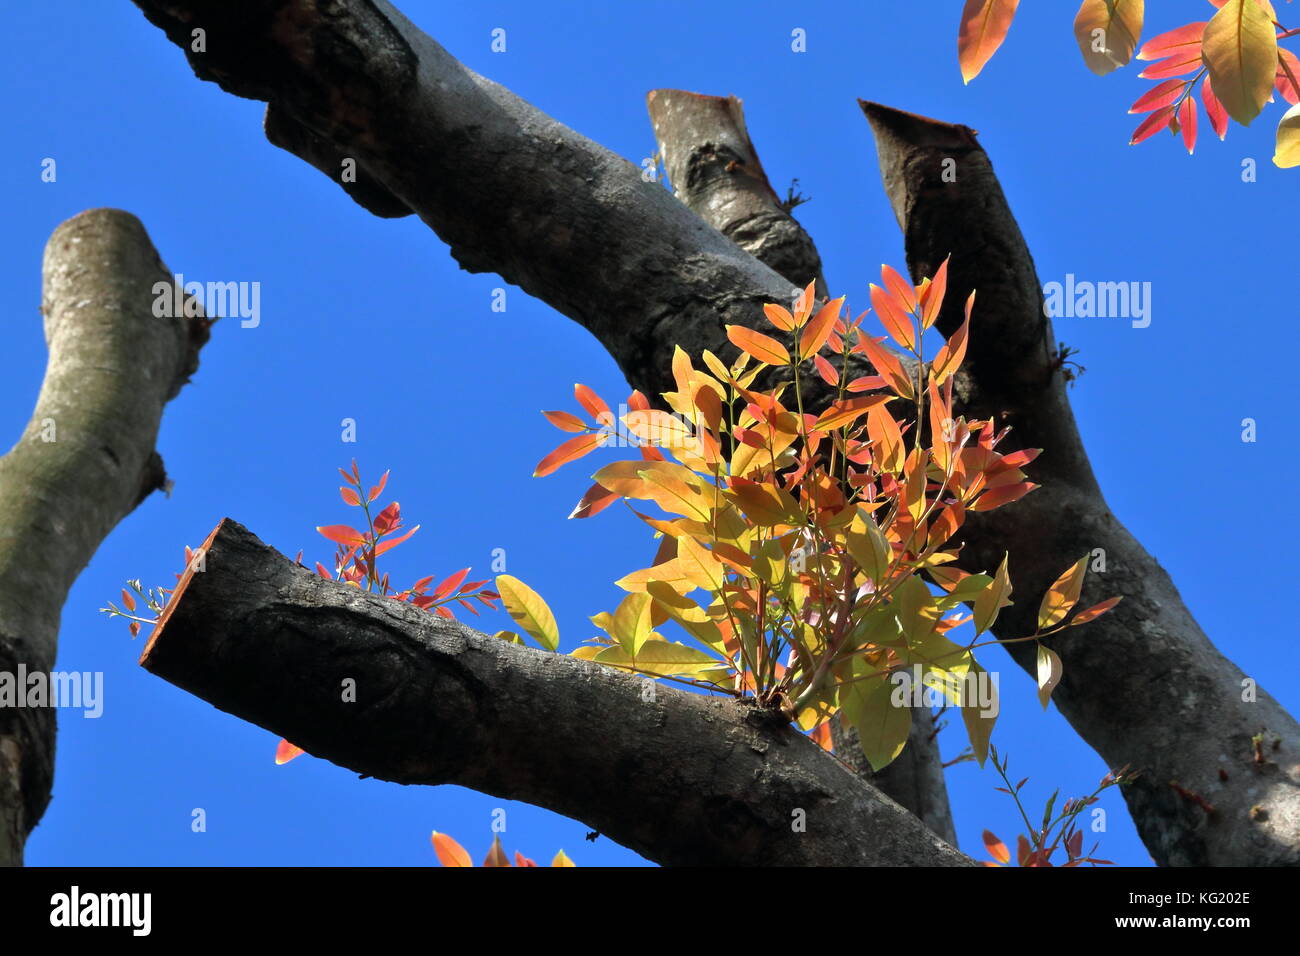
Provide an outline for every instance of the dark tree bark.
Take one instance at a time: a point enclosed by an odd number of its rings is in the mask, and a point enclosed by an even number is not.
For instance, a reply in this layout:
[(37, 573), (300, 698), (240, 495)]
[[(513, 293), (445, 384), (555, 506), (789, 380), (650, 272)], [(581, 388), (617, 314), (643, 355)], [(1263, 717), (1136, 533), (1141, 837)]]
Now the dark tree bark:
[[(675, 343), (694, 355), (706, 347), (727, 356), (723, 324), (761, 325), (761, 304), (788, 298), (789, 284), (695, 216), (635, 168), (457, 62), (384, 0), (280, 0), (250, 7), (211, 0), (135, 0), (148, 16), (187, 52), (193, 28), (206, 30), (208, 53), (187, 53), (197, 74), (233, 93), (269, 101), (267, 127), (309, 161), (328, 168), (332, 156), (353, 158), (372, 181), (358, 200), (386, 215), (409, 207), (447, 241), (456, 260), (469, 271), (494, 271), (583, 324), (610, 352), (633, 385), (652, 396), (671, 387), (670, 356)], [(1039, 492), (996, 514), (998, 539), (987, 522), (971, 526), (968, 560), (989, 568), (1005, 546), (1012, 551), (1018, 593), (1035, 595), (1002, 620), (1000, 635), (1026, 633), (1024, 617), (1050, 578), (1092, 548), (1106, 547), (1109, 566), (1126, 572), (1093, 577), (1084, 600), (1119, 592), (1127, 598), (1100, 642), (1089, 635), (1057, 642), (1072, 675), (1058, 701), (1078, 732), (1109, 760), (1122, 759), (1147, 772), (1129, 800), (1139, 830), (1158, 863), (1296, 863), (1300, 845), (1296, 723), (1264, 692), (1251, 705), (1240, 702), (1240, 672), (1217, 653), (1184, 610), (1166, 575), (1104, 508), (1077, 438), (1050, 348), (1050, 327), (1035, 317), (1042, 304), (1032, 264), (982, 149), (965, 128), (922, 122), (920, 141), (876, 117), (887, 189), (906, 229), (912, 268), (927, 271), (951, 250), (965, 250), (955, 285), (979, 285), (981, 297), (970, 361), (979, 382), (958, 384), (966, 415), (1010, 404), (1024, 439), (1053, 445), (1033, 475), (1047, 487), (1062, 481), (1055, 498)], [(959, 165), (957, 188), (932, 180), (938, 150), (947, 150)], [(1253, 764), (1250, 734), (1271, 734), (1265, 762)], [(1189, 792), (1219, 804), (1206, 816)], [(958, 221), (972, 233), (954, 236)]]
[[(220, 708), (282, 735), (313, 754), (368, 776), (406, 784), (453, 784), (553, 808), (664, 865), (973, 865), (912, 815), (846, 770), (786, 722), (733, 699), (688, 693), (597, 664), (508, 643), (406, 604), (323, 579), (269, 548), (239, 524), (226, 519), (204, 543), (203, 571), (186, 571), (140, 659), (144, 667)], [(355, 700), (344, 699), (343, 685), (355, 681)]]
[[(1004, 610), (994, 631), (1005, 638), (1034, 632), (1038, 600), (1064, 568), (1097, 549), (1104, 551), (1105, 573), (1088, 573), (1081, 607), (1117, 594), (1125, 598), (1113, 611), (1087, 626), (1047, 641), (1063, 659), (1064, 677), (1052, 696), (1061, 712), (1112, 768), (1131, 764), (1142, 776), (1122, 789), (1140, 833), (1156, 862), (1169, 865), (1300, 865), (1300, 726), (1263, 688), (1247, 694), (1246, 675), (1216, 650), (1190, 614), (1166, 572), (1114, 516), (1102, 495), (1075, 424), (1033, 261), (986, 155), (970, 129), (863, 102), (877, 141), (882, 177), (904, 234), (912, 276), (930, 275), (950, 252), (949, 295), (936, 325), (947, 336), (962, 323), (965, 297), (976, 288), (963, 408), (972, 417), (998, 416), (1016, 446), (1044, 448), (1031, 473), (1043, 486), (1009, 508), (969, 515), (960, 564), (970, 571), (995, 567), (1006, 549), (1016, 593), (1031, 596)], [(1009, 644), (1011, 657), (1032, 673), (1036, 666), (1032, 645)], [(1258, 762), (1251, 737), (1264, 732), (1263, 760)], [(1210, 814), (1189, 795), (1197, 795), (1215, 809)], [(945, 161), (956, 178), (945, 180)]]
[[(200, 318), (155, 318), (153, 283), (172, 280), (138, 219), (120, 210), (95, 208), (58, 226), (45, 248), (42, 304), (49, 355), (47, 373), (32, 416), (20, 440), (0, 461), (0, 672), (50, 672), (54, 666), (61, 609), (72, 583), (113, 527), (167, 479), (155, 445), (163, 409), (198, 368), (198, 352), (208, 337), (208, 324)], [(55, 718), (53, 707), (0, 707), (0, 865), (21, 865), (26, 839), (50, 800), (54, 766)]]
[[(654, 132), (675, 195), (705, 221), (787, 279), (798, 290), (815, 280), (820, 297), (828, 296), (820, 256), (811, 237), (795, 219), (789, 206), (771, 187), (745, 124), (742, 105), (736, 97), (718, 97), (667, 89), (650, 91), (647, 101)], [(875, 774), (862, 753), (855, 729), (842, 727), (840, 714), (831, 719), (835, 754), (856, 772), (913, 813), (950, 844), (957, 841), (930, 708), (913, 708), (913, 720), (906, 749), (887, 767)]]

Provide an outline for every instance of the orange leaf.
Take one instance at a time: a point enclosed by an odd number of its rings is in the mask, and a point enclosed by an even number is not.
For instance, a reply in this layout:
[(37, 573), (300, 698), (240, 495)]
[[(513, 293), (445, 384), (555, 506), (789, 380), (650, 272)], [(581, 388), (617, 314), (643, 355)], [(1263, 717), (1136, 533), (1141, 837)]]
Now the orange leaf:
[(844, 297), (840, 297), (829, 302), (821, 308), (813, 319), (804, 329), (800, 337), (798, 351), (800, 362), (820, 351), (825, 344), (832, 331), (844, 301)]
[(436, 588), (432, 596), (435, 601), (440, 600), (450, 594), (462, 583), (469, 572), (470, 568), (465, 568), (446, 579)]
[(473, 867), (472, 861), (468, 853), (462, 846), (449, 836), (432, 831), (432, 843), (439, 860), (444, 867)]
[(612, 424), (613, 416), (607, 404), (590, 388), (581, 384), (574, 384), (575, 397), (579, 403), (599, 424), (606, 425)]
[(968, 340), (970, 317), (976, 292), (972, 291), (966, 306), (966, 317), (962, 325), (954, 332), (940, 349), (932, 363), (931, 373), (936, 386), (940, 385), (960, 368), (965, 356)]
[(1122, 600), (1122, 596), (1118, 596), (1106, 600), (1090, 608), (1078, 613), (1071, 622), (1072, 626), (1086, 623), (1099, 617), (1114, 607)]
[(911, 379), (906, 373), (897, 357), (891, 353), (869, 336), (863, 334), (859, 339), (855, 349), (866, 354), (873, 367), (887, 379), (891, 388), (901, 397), (909, 400), (914, 397), (914, 387)]
[(991, 489), (981, 495), (974, 504), (969, 507), (969, 511), (988, 511), (1015, 501), (1039, 486), (1031, 482), (1024, 482)]
[(764, 304), (764, 313), (771, 323), (779, 330), (789, 332), (795, 330), (795, 320), (789, 311), (777, 304)]
[(566, 441), (544, 457), (536, 466), (533, 476), (540, 477), (552, 473), (565, 464), (584, 456), (603, 444), (606, 437), (605, 432), (594, 432), (589, 434), (579, 435)]
[(347, 505), (356, 506), (360, 506), (360, 498), (356, 491), (348, 487), (340, 486), (339, 490), (342, 498)]
[(277, 746), (275, 758), (276, 765), (282, 765), (303, 754), (305, 751), (289, 743), (287, 740), (281, 739)]
[(946, 293), (948, 268), (951, 255), (941, 264), (930, 283), (926, 288), (925, 299), (922, 309), (922, 329), (928, 329), (933, 326), (939, 314)]
[(827, 431), (842, 427), (855, 420), (870, 409), (891, 400), (893, 396), (881, 395), (871, 395), (866, 397), (843, 400), (833, 404), (815, 421), (814, 430)]
[(796, 326), (802, 326), (807, 320), (815, 300), (815, 280), (809, 282), (807, 286), (794, 303), (794, 319)]
[(958, 41), (959, 62), (964, 83), (968, 83), (979, 74), (985, 65), (1004, 41), (1017, 10), (1019, 0), (967, 0), (961, 18)]
[(912, 320), (904, 312), (890, 293), (875, 284), (870, 285), (870, 298), (883, 326), (893, 339), (901, 346), (915, 353), (915, 332)]
[(830, 363), (827, 359), (820, 355), (814, 355), (814, 364), (819, 374), (825, 382), (833, 387), (838, 386), (839, 382), (839, 373)]
[(778, 366), (790, 364), (790, 356), (785, 347), (774, 338), (742, 326), (728, 325), (726, 329), (729, 340), (737, 347), (762, 363)]
[(378, 483), (369, 490), (368, 497), (368, 501), (374, 501), (383, 492), (390, 473), (387, 469)]
[(995, 860), (1004, 865), (1010, 862), (1010, 854), (1009, 850), (1003, 842), (991, 832), (987, 829), (983, 831), (982, 836), (985, 848)]
[(563, 411), (545, 411), (541, 413), (556, 427), (568, 432), (579, 433), (585, 431), (588, 427), (576, 416)]

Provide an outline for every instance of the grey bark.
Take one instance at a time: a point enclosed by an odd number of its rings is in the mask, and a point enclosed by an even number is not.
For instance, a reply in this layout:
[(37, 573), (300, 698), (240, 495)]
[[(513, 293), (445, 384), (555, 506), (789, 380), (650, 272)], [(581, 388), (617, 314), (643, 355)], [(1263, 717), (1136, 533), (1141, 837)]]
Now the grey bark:
[[(152, 311), (154, 282), (172, 280), (138, 219), (117, 209), (93, 209), (72, 218), (55, 229), (44, 251), (42, 306), (50, 362), (33, 414), (19, 441), (0, 461), (0, 672), (49, 672), (54, 666), (61, 609), (72, 583), (108, 533), (153, 490), (163, 487), (167, 477), (155, 446), (163, 408), (197, 370), (199, 350), (208, 337), (208, 324), (200, 318), (156, 318)], [(53, 707), (0, 707), (0, 865), (21, 865), (26, 839), (51, 799), (56, 725)]]
[[(741, 101), (735, 97), (708, 96), (679, 90), (662, 89), (649, 92), (647, 103), (660, 154), (677, 197), (709, 224), (801, 289), (815, 279), (820, 298), (829, 295), (815, 243), (770, 184), (746, 126)], [(862, 753), (854, 728), (842, 726), (840, 714), (832, 718), (832, 737), (837, 757), (922, 820), (951, 845), (957, 844), (939, 748), (933, 737), (934, 722), (929, 708), (913, 708), (912, 729), (902, 754), (877, 774)]]
[[(914, 277), (929, 275), (950, 252), (949, 295), (936, 325), (947, 336), (962, 322), (965, 297), (976, 287), (963, 408), (973, 418), (995, 416), (1012, 430), (1008, 447), (1044, 448), (1030, 472), (1043, 486), (1009, 508), (969, 515), (960, 565), (971, 571), (995, 567), (1006, 549), (1017, 602), (1002, 612), (994, 633), (1003, 638), (1033, 633), (1039, 598), (1065, 568), (1096, 549), (1104, 551), (1105, 573), (1088, 573), (1080, 607), (1120, 594), (1122, 603), (1101, 619), (1047, 641), (1062, 658), (1065, 675), (1052, 696), (1061, 712), (1112, 768), (1130, 765), (1142, 775), (1122, 789), (1138, 830), (1156, 862), (1165, 865), (1300, 865), (1300, 726), (1264, 689), (1248, 687), (1245, 674), (1216, 649), (1189, 613), (1167, 573), (1111, 512), (1097, 483), (1075, 424), (1033, 261), (989, 161), (970, 129), (867, 103), (861, 104), (876, 136), (882, 177), (905, 237), (908, 264)], [(1032, 644), (1005, 645), (1015, 660), (1032, 673), (1036, 667)], [(1262, 761), (1251, 739), (1262, 732)], [(945, 180), (945, 161), (956, 177)]]
[[(186, 571), (141, 657), (142, 666), (217, 707), (283, 736), (310, 753), (365, 775), (405, 784), (454, 784), (551, 808), (664, 865), (973, 865), (971, 861), (929, 831), (920, 821), (833, 760), (787, 722), (735, 700), (689, 693), (597, 664), (508, 643), (406, 604), (321, 578), (263, 544), (245, 528), (227, 518), (204, 543), (203, 571)], [(345, 699), (340, 686), (354, 680), (356, 700)]]
[[(693, 355), (708, 347), (726, 357), (723, 323), (759, 326), (762, 303), (788, 297), (787, 283), (640, 175), (639, 170), (464, 67), (382, 0), (281, 0), (250, 7), (211, 0), (135, 0), (187, 52), (197, 23), (207, 31), (207, 53), (186, 52), (197, 74), (238, 95), (268, 100), (268, 128), (302, 126), (318, 139), (303, 157), (350, 156), (375, 180), (369, 201), (392, 211), (399, 203), (421, 215), (468, 271), (494, 271), (583, 324), (610, 351), (631, 383), (650, 396), (671, 388), (670, 357), (674, 343)], [(1120, 592), (1128, 597), (1099, 642), (1089, 634), (1057, 647), (1066, 657), (1068, 687), (1057, 690), (1062, 711), (1108, 762), (1129, 762), (1148, 772), (1129, 798), (1137, 827), (1158, 863), (1294, 863), (1297, 859), (1297, 725), (1266, 693), (1250, 706), (1238, 700), (1240, 673), (1213, 649), (1182, 606), (1166, 575), (1103, 507), (1074, 431), (1058, 373), (1036, 388), (1051, 367), (1050, 327), (1034, 318), (1041, 302), (1031, 262), (983, 152), (968, 131), (938, 123), (917, 145), (880, 143), (886, 184), (908, 235), (910, 265), (919, 272), (952, 250), (964, 253), (951, 302), (965, 282), (979, 285), (981, 308), (1010, 296), (998, 311), (976, 321), (971, 357), (982, 383), (959, 385), (967, 415), (1021, 397), (1013, 410), (1027, 438), (1061, 440), (1032, 475), (1046, 486), (1064, 481), (1054, 499), (1038, 492), (999, 513), (996, 539), (988, 522), (971, 523), (969, 558), (991, 568), (1004, 546), (1012, 550), (1018, 593), (1037, 595), (1053, 576), (1092, 547), (1107, 547), (1111, 567), (1125, 569), (1089, 583), (1084, 600)], [(932, 181), (933, 164), (943, 150), (965, 166), (955, 189)], [(1250, 736), (1261, 729), (1276, 736), (1279, 747), (1254, 764)], [(1021, 635), (1032, 600), (1003, 619)], [(1185, 793), (1221, 800), (1210, 817)], [(957, 222), (973, 232), (954, 236)]]

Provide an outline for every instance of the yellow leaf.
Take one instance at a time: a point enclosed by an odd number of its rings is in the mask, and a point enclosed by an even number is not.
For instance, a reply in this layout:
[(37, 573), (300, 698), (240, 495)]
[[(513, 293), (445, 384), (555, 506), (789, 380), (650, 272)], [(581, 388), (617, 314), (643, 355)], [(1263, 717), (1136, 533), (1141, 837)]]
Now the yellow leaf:
[(1040, 606), (1038, 617), (1038, 625), (1040, 630), (1051, 627), (1063, 620), (1078, 601), (1086, 570), (1088, 556), (1084, 555), (1073, 566), (1060, 576), (1044, 596)]
[(857, 729), (863, 751), (873, 770), (878, 772), (894, 760), (906, 745), (912, 722), (911, 707), (904, 705), (899, 707), (894, 699), (895, 684), (885, 676), (864, 676), (879, 670), (876, 666), (860, 657), (854, 659), (851, 673), (839, 690), (840, 706), (845, 716)]
[(552, 867), (576, 867), (576, 865), (565, 853), (562, 849), (558, 851), (551, 864)]
[(1052, 693), (1062, 677), (1062, 663), (1058, 655), (1051, 649), (1039, 644), (1037, 650), (1037, 679), (1039, 700), (1045, 710), (1047, 709)]
[(986, 587), (975, 597), (974, 620), (977, 634), (982, 633), (994, 624), (1000, 609), (1014, 603), (1010, 600), (1011, 586), (1008, 573), (1008, 556), (1004, 554), (1004, 558), (996, 574)]
[[(635, 592), (627, 595), (616, 610), (610, 623), (609, 635), (619, 641), (622, 649), (630, 656), (636, 657), (653, 632), (651, 621), (651, 596), (643, 592)], [(603, 662), (599, 655), (595, 660)]]
[(981, 689), (987, 693), (988, 697), (986, 701), (964, 700), (961, 709), (963, 720), (966, 726), (973, 753), (982, 768), (988, 755), (989, 743), (1000, 707), (996, 685), (979, 664), (971, 657), (966, 687)]
[(438, 858), (444, 867), (472, 867), (473, 863), (467, 851), (452, 838), (433, 830), (431, 840)]
[(1276, 36), (1273, 24), (1265, 10), (1254, 0), (1228, 0), (1206, 26), (1202, 41), (1202, 51), (1214, 92), (1229, 114), (1241, 124), (1248, 125), (1261, 111), (1272, 94), (1278, 63)]
[(517, 578), (503, 574), (496, 577), (496, 589), (501, 596), (505, 608), (520, 627), (547, 649), (553, 651), (557, 650), (559, 639), (558, 629), (554, 616), (544, 600), (538, 594)]
[(1103, 76), (1128, 63), (1132, 58), (1142, 31), (1144, 15), (1144, 0), (1084, 0), (1075, 19), (1074, 32), (1086, 65), (1095, 75)]
[(659, 676), (688, 677), (717, 668), (720, 661), (705, 652), (686, 645), (660, 640), (651, 640), (643, 643), (635, 655), (630, 654), (625, 646), (607, 647), (593, 658), (596, 663), (625, 670)]
[(1277, 145), (1273, 161), (1279, 168), (1292, 168), (1300, 164), (1300, 103), (1288, 109), (1282, 118), (1277, 131)]

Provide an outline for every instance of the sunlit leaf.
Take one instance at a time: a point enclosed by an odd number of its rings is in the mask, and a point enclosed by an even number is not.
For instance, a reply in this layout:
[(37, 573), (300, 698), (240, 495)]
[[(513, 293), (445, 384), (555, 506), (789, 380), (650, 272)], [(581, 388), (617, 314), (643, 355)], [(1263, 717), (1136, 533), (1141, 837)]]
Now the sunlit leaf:
[(588, 427), (578, 417), (567, 412), (555, 410), (545, 410), (541, 413), (556, 427), (568, 432), (579, 433), (585, 431)]
[(553, 614), (542, 597), (514, 576), (502, 574), (496, 577), (496, 587), (507, 611), (520, 627), (548, 650), (554, 651), (558, 648), (559, 634)]
[(1005, 39), (1016, 12), (1019, 0), (967, 0), (961, 16), (958, 41), (959, 62), (964, 83), (968, 83), (977, 76)]
[(493, 843), (482, 865), (484, 867), (509, 867), (510, 863), (500, 842), (499, 835), (494, 835)]
[(1144, 0), (1084, 0), (1074, 22), (1075, 36), (1086, 64), (1092, 72), (1098, 75), (1105, 75), (1127, 64), (1133, 55), (1142, 31), (1144, 11)]
[(282, 765), (305, 753), (304, 750), (288, 742), (287, 740), (282, 739), (278, 742), (275, 757), (275, 764)]
[(1089, 622), (1101, 616), (1114, 607), (1123, 599), (1120, 595), (1103, 601), (1092, 607), (1078, 613), (1070, 623), (1075, 626)]
[(1277, 132), (1277, 144), (1273, 160), (1275, 164), (1281, 168), (1292, 168), (1300, 164), (1300, 104), (1290, 108), (1282, 117)]
[(992, 626), (1001, 608), (1011, 605), (1010, 595), (1012, 590), (1008, 572), (1008, 555), (1005, 555), (994, 577), (975, 599), (974, 610), (974, 622), (977, 634), (983, 633)]
[(982, 832), (982, 839), (985, 847), (994, 860), (1001, 864), (1006, 865), (1010, 863), (1010, 851), (1002, 841), (987, 829)]
[(1203, 57), (1217, 96), (1229, 114), (1240, 123), (1247, 126), (1260, 112), (1272, 93), (1278, 62), (1276, 35), (1272, 20), (1256, 0), (1227, 0), (1206, 26), (1203, 38)]
[(462, 846), (449, 836), (433, 831), (432, 836), (432, 843), (439, 860), (444, 867), (473, 867), (472, 860), (468, 853)]
[(1059, 657), (1053, 650), (1039, 643), (1037, 650), (1037, 678), (1038, 696), (1043, 709), (1047, 709), (1053, 691), (1061, 679), (1062, 673), (1062, 663)]
[(726, 330), (728, 338), (735, 346), (759, 361), (772, 366), (788, 365), (790, 361), (789, 353), (783, 345), (776, 339), (743, 326), (727, 325)]
[(600, 431), (576, 436), (564, 442), (545, 456), (535, 467), (533, 477), (542, 477), (552, 473), (564, 465), (588, 454), (605, 443), (607, 436), (605, 432)]
[(331, 525), (329, 526), (318, 526), (316, 530), (330, 541), (347, 546), (360, 546), (366, 542), (362, 533), (346, 525)]
[(1052, 627), (1064, 619), (1075, 605), (1079, 598), (1089, 556), (1085, 555), (1057, 579), (1042, 599), (1038, 615), (1038, 628), (1042, 630)]

